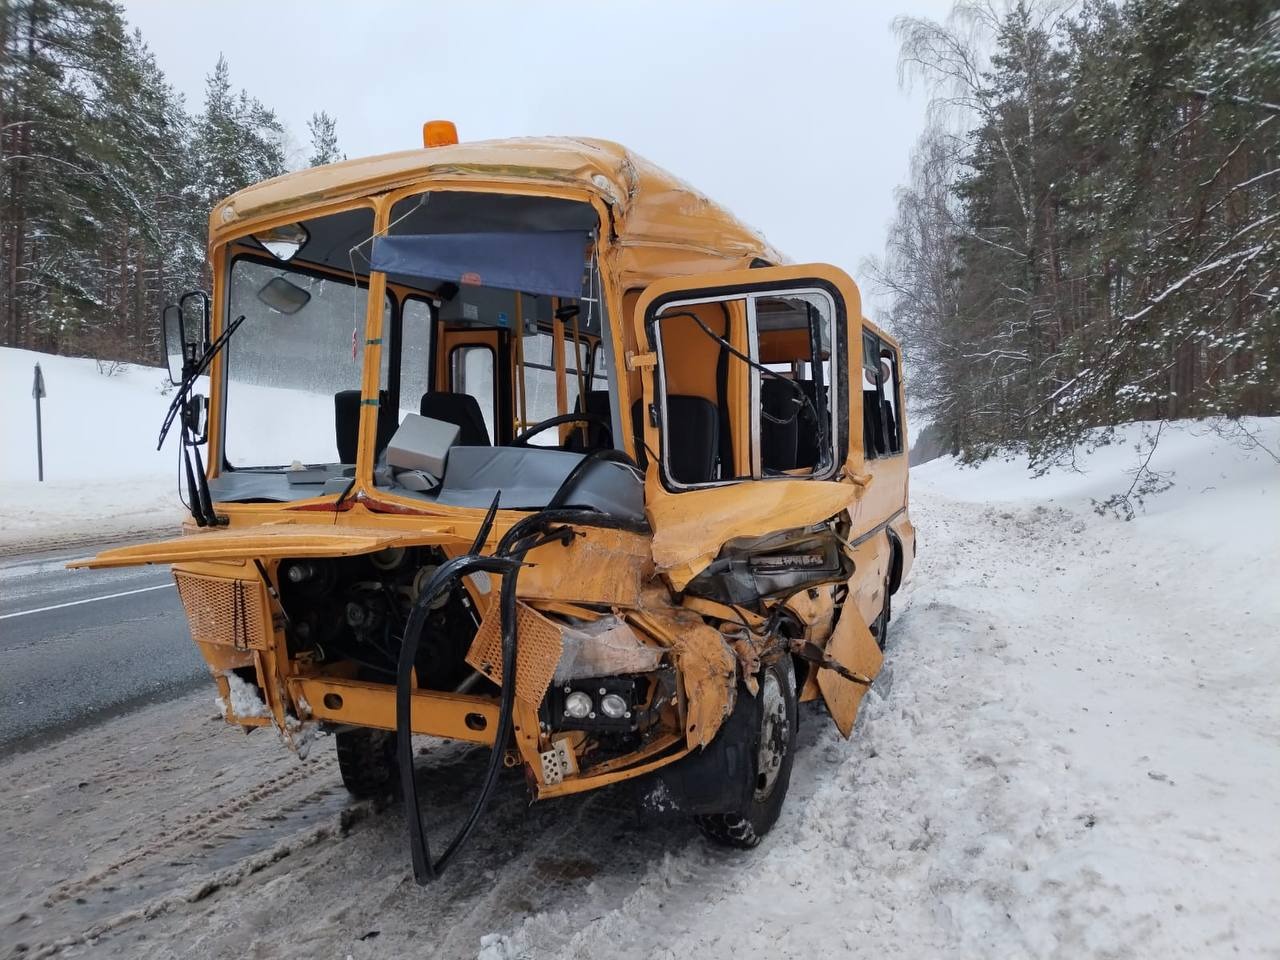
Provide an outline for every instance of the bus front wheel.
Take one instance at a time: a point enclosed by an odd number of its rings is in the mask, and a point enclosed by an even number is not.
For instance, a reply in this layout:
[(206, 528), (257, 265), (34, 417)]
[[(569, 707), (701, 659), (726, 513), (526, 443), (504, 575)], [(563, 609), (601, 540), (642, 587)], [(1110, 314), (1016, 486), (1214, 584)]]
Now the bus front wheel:
[(755, 700), (756, 721), (748, 753), (751, 761), (747, 766), (747, 774), (751, 777), (750, 789), (742, 793), (751, 798), (737, 810), (698, 816), (696, 820), (703, 834), (717, 844), (742, 849), (754, 848), (776, 822), (787, 792), (794, 758), (798, 722), (796, 685), (793, 665), (790, 656), (784, 656), (760, 672), (759, 692)]

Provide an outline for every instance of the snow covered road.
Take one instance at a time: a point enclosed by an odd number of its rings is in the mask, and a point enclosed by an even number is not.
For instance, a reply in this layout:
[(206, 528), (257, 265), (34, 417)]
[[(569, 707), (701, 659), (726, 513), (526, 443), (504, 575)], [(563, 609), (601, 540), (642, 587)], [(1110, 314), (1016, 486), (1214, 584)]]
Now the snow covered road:
[[(799, 757), (782, 820), (759, 850), (743, 855), (710, 848), (685, 824), (637, 829), (622, 791), (526, 807), (520, 782), (510, 778), (462, 859), (432, 888), (413, 886), (399, 808), (351, 803), (342, 792), (328, 740), (300, 763), (264, 731), (247, 738), (216, 720), (211, 693), (150, 708), (0, 765), (7, 855), (0, 866), (0, 956), (211, 957), (599, 957), (1280, 956), (1280, 706), (1278, 702), (1280, 605), (1280, 468), (1193, 436), (1181, 483), (1130, 524), (1095, 515), (1070, 477), (1019, 485), (1002, 482), (999, 463), (970, 474), (945, 463), (913, 471), (912, 510), (921, 534), (914, 579), (895, 607), (886, 670), (868, 697), (851, 742), (840, 740), (819, 708), (803, 712)], [(465, 811), (483, 761), (478, 752), (427, 743), (418, 769), (435, 835), (445, 836)]]

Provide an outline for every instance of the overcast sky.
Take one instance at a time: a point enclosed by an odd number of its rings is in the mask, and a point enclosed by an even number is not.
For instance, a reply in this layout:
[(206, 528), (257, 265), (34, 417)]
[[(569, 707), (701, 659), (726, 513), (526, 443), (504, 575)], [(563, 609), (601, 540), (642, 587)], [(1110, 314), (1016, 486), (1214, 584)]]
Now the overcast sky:
[(571, 134), (615, 139), (690, 182), (754, 226), (794, 260), (833, 262), (861, 280), (860, 262), (882, 249), (896, 186), (905, 178), (910, 148), (924, 125), (924, 96), (899, 89), (890, 21), (898, 12), (944, 18), (949, 0), (859, 0), (847, 3), (646, 2), (642, 3), (423, 3), (230, 0), (196, 3), (167, 0), (125, 0), (126, 11), (193, 112), (202, 105), (205, 78), (222, 52), (228, 58), (233, 82), (277, 111), (302, 152), (308, 144), (306, 120), (321, 108), (336, 117), (340, 148), (351, 157), (421, 146), (421, 123), (428, 118), (453, 119), (463, 140), (526, 135)]

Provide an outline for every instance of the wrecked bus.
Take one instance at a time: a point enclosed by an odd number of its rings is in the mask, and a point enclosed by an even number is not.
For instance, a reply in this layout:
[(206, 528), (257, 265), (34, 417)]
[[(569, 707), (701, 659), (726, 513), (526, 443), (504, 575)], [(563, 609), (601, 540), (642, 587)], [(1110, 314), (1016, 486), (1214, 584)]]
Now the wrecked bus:
[[(476, 825), (504, 767), (519, 768), (539, 801), (629, 781), (643, 813), (695, 817), (708, 838), (728, 846), (753, 847), (775, 822), (791, 777), (799, 701), (821, 699), (844, 737), (880, 665), (893, 596), (911, 568), (916, 538), (908, 513), (901, 356), (894, 340), (863, 316), (857, 286), (834, 266), (793, 265), (718, 205), (621, 146), (605, 141), (557, 138), (458, 143), (449, 123), (428, 124), (421, 149), (307, 169), (247, 188), (215, 206), (210, 219), (211, 296), (193, 292), (164, 313), (165, 342), (177, 390), (164, 427), (179, 434), (191, 516), (179, 538), (104, 551), (83, 566), (170, 564), (194, 641), (209, 664), (228, 723), (273, 727), (299, 751), (319, 732), (333, 733), (342, 780), (355, 796), (402, 792), (416, 879), (432, 880)], [(436, 856), (418, 805), (411, 735), (468, 741), (490, 750), (470, 817)]]

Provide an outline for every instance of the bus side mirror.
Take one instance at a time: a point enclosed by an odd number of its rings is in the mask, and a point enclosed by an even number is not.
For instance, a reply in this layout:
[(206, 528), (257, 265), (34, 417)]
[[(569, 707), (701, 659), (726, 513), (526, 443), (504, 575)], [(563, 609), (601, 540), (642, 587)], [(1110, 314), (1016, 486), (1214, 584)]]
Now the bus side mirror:
[(196, 364), (209, 348), (209, 331), (210, 303), (208, 294), (199, 290), (183, 293), (176, 305), (167, 306), (162, 313), (162, 331), (170, 378), (173, 383), (180, 384), (195, 368)]
[(163, 346), (170, 381), (175, 385), (182, 383), (185, 360), (183, 348), (181, 313), (177, 304), (168, 304), (162, 311), (161, 329)]

